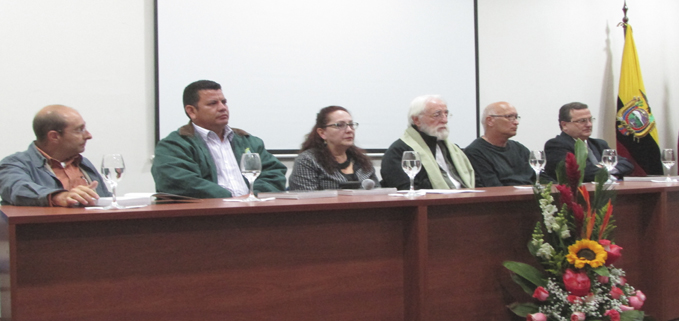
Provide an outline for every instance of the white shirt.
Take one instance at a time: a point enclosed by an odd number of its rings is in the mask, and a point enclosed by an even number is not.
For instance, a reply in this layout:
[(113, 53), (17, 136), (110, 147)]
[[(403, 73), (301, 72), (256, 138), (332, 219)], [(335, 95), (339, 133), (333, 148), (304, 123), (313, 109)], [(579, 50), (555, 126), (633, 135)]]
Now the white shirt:
[(231, 142), (235, 134), (229, 126), (225, 126), (225, 130), (224, 134), (226, 138), (222, 141), (215, 132), (206, 129), (192, 123), (195, 130), (206, 143), (215, 164), (218, 177), (218, 185), (230, 191), (233, 197), (249, 194), (249, 188), (244, 179), (240, 171), (239, 166), (232, 149)]

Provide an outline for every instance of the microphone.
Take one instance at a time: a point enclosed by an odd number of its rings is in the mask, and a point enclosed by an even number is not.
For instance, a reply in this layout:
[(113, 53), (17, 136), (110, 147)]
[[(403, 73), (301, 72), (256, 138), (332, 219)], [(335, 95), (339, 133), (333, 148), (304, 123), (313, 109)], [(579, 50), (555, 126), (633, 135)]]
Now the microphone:
[(374, 188), (375, 186), (375, 182), (371, 179), (366, 179), (362, 181), (361, 185), (364, 190), (370, 190)]

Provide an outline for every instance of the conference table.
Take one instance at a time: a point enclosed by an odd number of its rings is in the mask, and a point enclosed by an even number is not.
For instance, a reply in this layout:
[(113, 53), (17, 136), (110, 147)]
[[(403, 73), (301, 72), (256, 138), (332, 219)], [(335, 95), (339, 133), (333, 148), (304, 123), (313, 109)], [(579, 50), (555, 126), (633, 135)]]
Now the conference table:
[[(531, 189), (494, 186), (475, 193), (433, 194), (412, 198), (383, 195), (349, 196), (296, 200), (281, 199), (254, 203), (226, 202), (220, 199), (207, 199), (192, 203), (156, 204), (137, 209), (105, 210), (1, 206), (0, 279), (1, 320), (68, 320), (397, 320), (522, 320), (507, 309), (508, 303), (532, 300), (510, 277), (502, 262), (509, 259), (536, 265), (526, 246), (541, 214)], [(626, 182), (615, 185), (617, 196), (613, 213), (615, 221), (614, 241), (625, 249), (616, 266), (626, 270), (628, 282), (648, 295), (643, 310), (660, 320), (679, 318), (679, 183)]]

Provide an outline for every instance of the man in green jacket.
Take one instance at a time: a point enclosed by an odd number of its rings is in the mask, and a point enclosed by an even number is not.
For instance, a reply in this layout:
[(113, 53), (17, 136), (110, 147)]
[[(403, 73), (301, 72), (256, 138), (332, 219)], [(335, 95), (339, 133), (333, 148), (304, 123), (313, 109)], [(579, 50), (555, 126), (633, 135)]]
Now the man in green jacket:
[(152, 170), (157, 191), (199, 198), (226, 198), (249, 194), (249, 187), (239, 168), (240, 156), (245, 153), (259, 153), (263, 169), (254, 184), (254, 192), (263, 192), (281, 191), (285, 189), (287, 168), (275, 157), (266, 150), (262, 140), (242, 130), (228, 127), (229, 111), (220, 85), (214, 81), (200, 80), (185, 87), (183, 98), (185, 112), (191, 120), (188, 124), (171, 133), (157, 144)]

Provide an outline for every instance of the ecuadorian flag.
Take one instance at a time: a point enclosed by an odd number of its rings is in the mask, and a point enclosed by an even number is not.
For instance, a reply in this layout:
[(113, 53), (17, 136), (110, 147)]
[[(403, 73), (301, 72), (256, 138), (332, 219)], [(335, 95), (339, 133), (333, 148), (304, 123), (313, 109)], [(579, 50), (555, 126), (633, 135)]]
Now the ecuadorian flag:
[(617, 131), (617, 150), (619, 155), (627, 158), (634, 163), (635, 169), (631, 176), (663, 175), (663, 167), (660, 157), (660, 153), (656, 123), (651, 111), (646, 95), (631, 26), (627, 23), (625, 27), (625, 41), (622, 60), (617, 107), (616, 127)]

